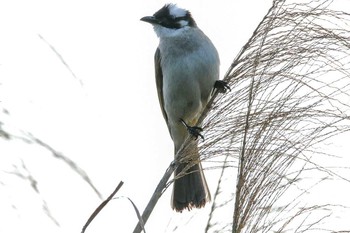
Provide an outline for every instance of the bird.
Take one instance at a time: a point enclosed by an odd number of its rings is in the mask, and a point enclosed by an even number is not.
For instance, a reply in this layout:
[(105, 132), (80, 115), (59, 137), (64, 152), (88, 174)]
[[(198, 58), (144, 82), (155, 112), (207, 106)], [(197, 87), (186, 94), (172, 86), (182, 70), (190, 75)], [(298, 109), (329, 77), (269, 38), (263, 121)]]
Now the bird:
[[(220, 60), (217, 50), (211, 41), (202, 31), (197, 25), (190, 11), (179, 7), (175, 4), (170, 3), (165, 5), (151, 16), (142, 17), (140, 20), (151, 24), (156, 34), (159, 38), (159, 43), (154, 56), (156, 85), (162, 113), (165, 120), (171, 137), (174, 143), (175, 156), (176, 156), (190, 133), (196, 140), (199, 136), (204, 139), (201, 133), (202, 128), (196, 124), (200, 116), (212, 95), (215, 88), (222, 92), (226, 92), (228, 85), (223, 81), (219, 80), (219, 74)], [(190, 159), (179, 164), (175, 171), (175, 177), (172, 196), (172, 207), (176, 212), (181, 212), (185, 209), (200, 208), (204, 207), (211, 199), (210, 193), (199, 158), (198, 143), (192, 143), (190, 156), (181, 155)]]

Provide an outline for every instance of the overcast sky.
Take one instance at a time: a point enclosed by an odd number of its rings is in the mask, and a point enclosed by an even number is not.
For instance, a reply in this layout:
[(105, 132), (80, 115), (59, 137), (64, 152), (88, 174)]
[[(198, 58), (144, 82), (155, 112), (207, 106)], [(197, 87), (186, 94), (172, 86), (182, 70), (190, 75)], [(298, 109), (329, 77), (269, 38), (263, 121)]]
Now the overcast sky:
[[(0, 8), (0, 106), (8, 110), (10, 115), (0, 114), (1, 121), (6, 123), (5, 128), (14, 134), (21, 135), (21, 130), (31, 133), (76, 162), (86, 171), (103, 196), (107, 197), (121, 180), (125, 183), (118, 195), (130, 197), (142, 212), (160, 178), (173, 158), (173, 146), (159, 107), (154, 78), (153, 56), (158, 40), (151, 26), (139, 20), (142, 16), (151, 15), (169, 1), (114, 1), (110, 0), (94, 1), (65, 0), (57, 1), (38, 0), (26, 1), (9, 1), (1, 0)], [(85, 182), (65, 164), (54, 159), (48, 150), (19, 140), (10, 141), (0, 140), (0, 220), (0, 232), (79, 232), (88, 217), (101, 201)], [(222, 77), (235, 56), (250, 36), (271, 5), (271, 0), (202, 1), (198, 0), (187, 1), (181, 0), (176, 2), (179, 6), (190, 9), (198, 25), (212, 40), (220, 53)], [(189, 214), (174, 214), (170, 207), (170, 188), (161, 199), (147, 225), (148, 232), (167, 232), (180, 222), (184, 227), (176, 232), (186, 232), (190, 229), (203, 229), (210, 206), (196, 212), (195, 217), (187, 224)], [(93, 222), (87, 232), (131, 232), (137, 220), (133, 208), (126, 199), (121, 198), (110, 203)], [(38, 182), (39, 196), (21, 179), (2, 171), (13, 171), (13, 165), (21, 166), (21, 160)], [(55, 226), (40, 207), (41, 198), (46, 200), (52, 214), (60, 224), (60, 228)], [(217, 176), (216, 171), (208, 171), (209, 186), (214, 187)], [(60, 54), (71, 70), (67, 69), (50, 45)]]

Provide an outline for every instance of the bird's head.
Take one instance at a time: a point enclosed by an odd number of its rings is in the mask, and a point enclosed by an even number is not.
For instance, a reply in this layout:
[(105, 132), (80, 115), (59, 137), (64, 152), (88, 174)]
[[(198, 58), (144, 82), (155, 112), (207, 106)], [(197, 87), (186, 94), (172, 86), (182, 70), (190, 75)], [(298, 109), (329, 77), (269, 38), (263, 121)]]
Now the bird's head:
[(146, 16), (140, 19), (142, 21), (147, 22), (153, 25), (156, 33), (159, 37), (175, 35), (179, 32), (192, 27), (196, 27), (196, 24), (191, 14), (188, 10), (177, 7), (175, 4), (167, 4), (151, 16)]

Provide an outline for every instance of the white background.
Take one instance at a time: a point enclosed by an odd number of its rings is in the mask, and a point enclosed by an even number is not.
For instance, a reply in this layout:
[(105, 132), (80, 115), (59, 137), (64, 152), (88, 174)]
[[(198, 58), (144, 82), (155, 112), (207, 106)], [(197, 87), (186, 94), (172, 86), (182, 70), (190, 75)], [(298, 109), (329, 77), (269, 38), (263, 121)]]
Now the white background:
[[(151, 15), (167, 2), (158, 0), (148, 1), (82, 1), (77, 0), (45, 1), (10, 1), (0, 0), (0, 105), (9, 111), (9, 115), (1, 114), (1, 121), (6, 123), (5, 128), (14, 134), (21, 135), (21, 130), (31, 133), (76, 162), (86, 171), (103, 196), (107, 197), (121, 180), (126, 182), (117, 196), (126, 196), (132, 199), (138, 207), (142, 211), (173, 156), (173, 146), (159, 107), (154, 78), (153, 55), (158, 42), (151, 26), (139, 20), (142, 16)], [(79, 232), (87, 219), (101, 201), (85, 182), (64, 163), (53, 158), (50, 152), (41, 147), (18, 140), (8, 141), (0, 140), (0, 232)], [(198, 0), (187, 1), (181, 0), (176, 3), (182, 7), (190, 9), (198, 25), (212, 40), (219, 52), (221, 59), (221, 74), (225, 73), (232, 60), (250, 36), (271, 5), (271, 0), (202, 1)], [(195, 210), (196, 216), (187, 223), (188, 214), (175, 214), (170, 207), (170, 190), (168, 190), (157, 205), (147, 225), (148, 232), (165, 232), (178, 224), (184, 226), (177, 232), (203, 231), (210, 206), (203, 210)], [(138, 220), (131, 205), (126, 199), (121, 198), (110, 203), (93, 222), (86, 232), (131, 232)], [(38, 183), (39, 196), (32, 190), (29, 183), (5, 171), (15, 171), (14, 165), (21, 166), (21, 159)], [(61, 225), (56, 227), (41, 208), (41, 198), (46, 200), (52, 214)], [(54, 47), (64, 59), (76, 76), (75, 78), (39, 35)], [(216, 176), (215, 171), (207, 171), (210, 186), (215, 187)]]

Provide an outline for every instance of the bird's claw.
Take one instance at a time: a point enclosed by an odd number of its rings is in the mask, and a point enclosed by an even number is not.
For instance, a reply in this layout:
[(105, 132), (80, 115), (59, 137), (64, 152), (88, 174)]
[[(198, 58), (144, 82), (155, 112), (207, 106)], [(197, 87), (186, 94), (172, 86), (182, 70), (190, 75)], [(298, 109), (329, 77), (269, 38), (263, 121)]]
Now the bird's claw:
[(231, 89), (228, 84), (228, 83), (222, 80), (217, 80), (214, 85), (214, 88), (218, 90), (219, 93), (226, 93), (228, 89), (230, 92), (231, 90)]
[(191, 136), (194, 137), (195, 140), (197, 140), (199, 136), (202, 140), (204, 140), (204, 136), (199, 132), (201, 132), (204, 130), (200, 127), (194, 126), (190, 126), (182, 119), (180, 119), (183, 125), (184, 125)]
[(204, 136), (199, 132), (203, 131), (203, 129), (199, 127), (194, 126), (192, 127), (189, 126), (187, 129), (189, 133), (193, 136), (195, 140), (197, 140), (199, 136), (202, 140), (204, 140)]

